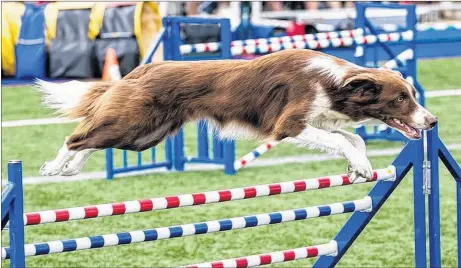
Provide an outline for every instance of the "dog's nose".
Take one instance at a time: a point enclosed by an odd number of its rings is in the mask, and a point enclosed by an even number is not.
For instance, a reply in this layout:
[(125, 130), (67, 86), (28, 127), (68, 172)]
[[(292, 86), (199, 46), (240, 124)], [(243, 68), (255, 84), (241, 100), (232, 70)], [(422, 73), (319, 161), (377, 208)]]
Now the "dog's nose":
[(437, 117), (434, 117), (432, 116), (427, 118), (426, 119), (427, 124), (431, 127), (429, 128), (433, 128), (437, 123), (438, 122)]

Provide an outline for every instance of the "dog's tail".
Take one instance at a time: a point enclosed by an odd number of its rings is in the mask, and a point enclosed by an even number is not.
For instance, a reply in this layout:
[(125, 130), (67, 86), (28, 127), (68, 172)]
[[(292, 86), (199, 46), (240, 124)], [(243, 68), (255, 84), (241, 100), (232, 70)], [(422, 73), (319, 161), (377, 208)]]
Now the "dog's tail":
[(36, 80), (36, 87), (43, 94), (42, 98), (43, 104), (47, 107), (54, 109), (60, 114), (71, 119), (75, 119), (88, 116), (92, 109), (98, 103), (98, 99), (113, 85), (113, 82), (88, 82), (72, 81), (61, 83), (53, 83), (40, 80)]

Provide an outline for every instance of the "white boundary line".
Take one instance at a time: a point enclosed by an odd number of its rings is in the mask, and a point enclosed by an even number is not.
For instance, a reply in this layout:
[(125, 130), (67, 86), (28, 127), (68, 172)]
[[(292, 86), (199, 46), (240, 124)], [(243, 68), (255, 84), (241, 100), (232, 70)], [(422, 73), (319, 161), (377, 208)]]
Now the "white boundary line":
[(76, 122), (80, 121), (79, 119), (71, 120), (70, 120), (66, 118), (42, 118), (38, 119), (30, 119), (20, 120), (8, 121), (2, 122), (1, 126), (6, 128), (7, 127), (14, 127), (31, 126), (44, 125), (63, 124)]
[[(32, 119), (20, 120), (8, 121), (2, 122), (1, 127), (3, 128), (12, 127), (33, 126), (44, 125), (61, 124), (79, 122), (80, 119), (71, 120), (64, 118), (41, 118), (39, 119)], [(461, 96), (461, 89), (447, 89), (449, 90), (444, 90), (426, 91), (424, 95), (428, 98), (440, 97), (453, 96)]]
[[(247, 167), (256, 167), (273, 166), (297, 163), (320, 162), (326, 161), (344, 159), (339, 156), (331, 156), (324, 154), (313, 154), (311, 155), (307, 155), (289, 156), (276, 158), (260, 159), (255, 160), (254, 162), (248, 163)], [(59, 183), (76, 181), (99, 180), (106, 179), (106, 174), (103, 170), (99, 172), (87, 172), (79, 174), (75, 176), (56, 176), (44, 177), (40, 176), (26, 177), (23, 180), (23, 184), (34, 184)], [(221, 170), (223, 165), (203, 164), (187, 164), (185, 170), (186, 171), (198, 171)], [(370, 157), (389, 156), (397, 155), (401, 151), (402, 147), (398, 148), (386, 149), (377, 149), (368, 151), (367, 155)], [(134, 172), (116, 175), (116, 177), (121, 178), (147, 174), (171, 172), (176, 172), (174, 171), (169, 171), (163, 168), (161, 169), (157, 169)], [(449, 150), (461, 150), (461, 143), (459, 143), (446, 145)], [(6, 180), (2, 180), (2, 186), (5, 186), (7, 182)]]
[(455, 96), (461, 96), (461, 89), (451, 89), (447, 90), (431, 91), (426, 91), (425, 93), (425, 97), (430, 98), (438, 97)]

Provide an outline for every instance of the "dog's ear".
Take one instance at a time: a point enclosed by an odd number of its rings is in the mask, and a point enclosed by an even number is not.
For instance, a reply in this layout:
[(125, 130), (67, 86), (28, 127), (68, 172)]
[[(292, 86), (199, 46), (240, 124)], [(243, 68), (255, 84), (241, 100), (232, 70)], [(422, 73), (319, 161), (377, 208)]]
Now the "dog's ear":
[(349, 78), (345, 80), (340, 89), (343, 94), (347, 94), (349, 97), (349, 99), (355, 102), (364, 102), (376, 100), (378, 99), (381, 92), (381, 87), (374, 78), (369, 75), (365, 74), (359, 74)]

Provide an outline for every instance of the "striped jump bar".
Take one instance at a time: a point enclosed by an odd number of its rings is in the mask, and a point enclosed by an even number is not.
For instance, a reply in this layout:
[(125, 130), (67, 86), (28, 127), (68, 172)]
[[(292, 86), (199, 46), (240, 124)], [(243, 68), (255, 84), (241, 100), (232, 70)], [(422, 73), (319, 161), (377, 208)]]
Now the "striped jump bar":
[(231, 54), (234, 56), (248, 54), (263, 54), (288, 49), (321, 49), (333, 47), (346, 47), (356, 45), (374, 44), (379, 42), (384, 43), (393, 43), (403, 41), (408, 41), (413, 40), (413, 31), (408, 31), (400, 33), (388, 33), (376, 35), (357, 36), (352, 38), (341, 38), (318, 40), (302, 41), (290, 42), (279, 44), (275, 43), (273, 44), (264, 44), (249, 46), (231, 47)]
[[(363, 36), (363, 29), (356, 29), (354, 30), (346, 30), (342, 31), (326, 32), (322, 33), (301, 35), (289, 36), (278, 37), (264, 38), (255, 39), (237, 40), (231, 42), (231, 47), (266, 44), (279, 43), (279, 44), (283, 43), (301, 41), (319, 40), (328, 39), (359, 36)], [(220, 48), (220, 43), (216, 42), (210, 42), (208, 43), (203, 43), (188, 45), (184, 45), (180, 46), (180, 53), (183, 55), (192, 53), (209, 52), (218, 51)]]
[[(39, 224), (70, 221), (118, 215), (151, 211), (206, 204), (262, 197), (266, 196), (305, 191), (348, 185), (352, 184), (347, 175), (335, 175), (331, 176), (310, 179), (306, 179), (277, 183), (214, 191), (157, 198), (128, 201), (117, 203), (95, 205), (91, 206), (34, 212), (24, 214), (24, 221), (25, 225), (35, 225)], [(395, 166), (390, 166), (384, 169), (380, 169), (373, 171), (373, 176), (371, 180), (357, 179), (353, 184), (395, 179)]]
[(333, 255), (337, 254), (337, 242), (333, 240), (330, 243), (307, 247), (293, 249), (282, 251), (274, 252), (231, 259), (216, 261), (185, 266), (187, 268), (236, 268), (253, 267), (296, 260), (328, 255)]
[(397, 68), (400, 62), (403, 66), (405, 64), (407, 60), (413, 59), (414, 55), (414, 51), (412, 49), (408, 49), (406, 50), (405, 50), (396, 56), (395, 58), (388, 61), (381, 66), (381, 68), (392, 69)]
[(362, 36), (364, 32), (363, 29), (356, 29), (354, 30), (349, 30), (329, 32), (320, 33), (312, 34), (299, 35), (278, 37), (266, 38), (253, 39), (241, 40), (236, 40), (231, 43), (231, 47), (238, 46), (255, 45), (273, 43), (281, 43), (301, 41), (319, 40), (328, 39), (340, 38), (347, 37)]
[[(237, 46), (231, 47), (231, 54), (234, 56), (248, 54), (263, 54), (282, 50), (295, 48), (302, 49), (319, 49), (333, 47), (342, 47), (355, 45), (374, 44), (379, 42), (388, 43), (413, 40), (413, 31), (409, 30), (404, 32), (385, 33), (377, 35), (372, 35), (348, 37), (316, 40), (297, 40), (293, 42), (271, 43), (262, 43), (253, 45)], [(180, 46), (180, 53), (183, 55), (194, 53), (212, 52), (220, 50), (221, 43), (212, 43), (212, 45), (205, 44), (183, 45)]]
[[(31, 256), (98, 248), (127, 244), (159, 240), (187, 236), (226, 231), (230, 230), (248, 228), (265, 225), (279, 224), (280, 223), (339, 214), (348, 213), (356, 211), (367, 211), (372, 209), (372, 201), (371, 197), (367, 196), (362, 199), (340, 203), (335, 203), (327, 205), (309, 207), (263, 214), (210, 221), (170, 227), (165, 227), (141, 231), (125, 232), (113, 234), (85, 237), (74, 239), (41, 243), (29, 244), (25, 244), (25, 256)], [(2, 248), (2, 259), (10, 259), (10, 248)]]
[[(457, 30), (461, 30), (461, 23), (437, 23), (433, 24), (417, 24), (416, 27), (417, 31), (421, 32), (428, 31), (446, 31)], [(386, 31), (396, 31), (401, 30), (404, 28), (396, 24), (384, 24), (378, 27)]]
[(250, 162), (254, 160), (260, 156), (268, 151), (275, 146), (279, 144), (279, 142), (277, 141), (273, 141), (261, 145), (259, 146), (251, 152), (245, 155), (239, 159), (234, 162), (234, 169), (237, 170), (241, 169), (243, 167)]

